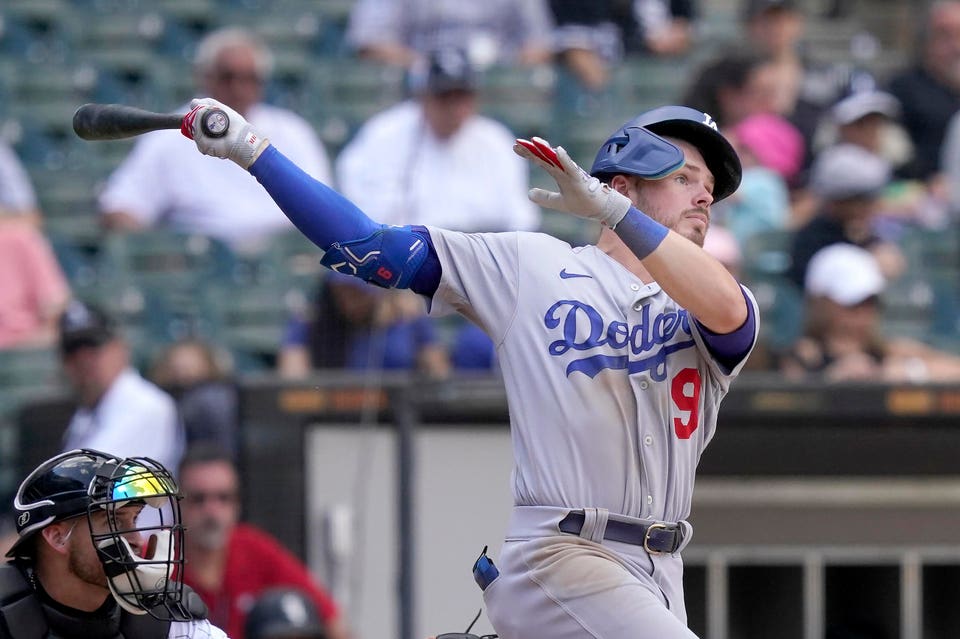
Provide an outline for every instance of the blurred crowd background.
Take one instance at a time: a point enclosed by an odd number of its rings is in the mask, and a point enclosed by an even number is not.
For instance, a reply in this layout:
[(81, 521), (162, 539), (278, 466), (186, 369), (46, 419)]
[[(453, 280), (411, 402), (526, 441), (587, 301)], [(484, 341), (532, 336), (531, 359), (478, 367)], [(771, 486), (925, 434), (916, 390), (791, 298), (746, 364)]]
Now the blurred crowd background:
[[(957, 219), (960, 130), (951, 119), (960, 106), (960, 8), (954, 3), (835, 0), (616, 1), (504, 0), (476, 5), (390, 0), (165, 0), (8, 0), (0, 13), (0, 134), (7, 145), (1, 157), (4, 303), (0, 309), (0, 405), (8, 409), (63, 382), (55, 321), (71, 298), (98, 307), (122, 330), (134, 367), (177, 385), (158, 365), (171, 345), (188, 340), (206, 350), (217, 376), (262, 372), (300, 378), (316, 368), (385, 366), (442, 378), (461, 369), (497, 371), (485, 337), (458, 323), (425, 321), (418, 304), (323, 277), (314, 247), (300, 237), (247, 176), (190, 153), (175, 131), (95, 144), (78, 139), (71, 130), (71, 113), (84, 102), (114, 102), (160, 111), (184, 110), (191, 96), (213, 95), (245, 113), (315, 176), (334, 185), (380, 221), (426, 223), (472, 231), (538, 228), (574, 243), (590, 242), (597, 230), (582, 220), (532, 208), (523, 195), (529, 185), (548, 185), (546, 176), (518, 165), (508, 149), (512, 137), (539, 135), (564, 146), (587, 167), (600, 141), (625, 120), (654, 105), (678, 101), (708, 111), (739, 148), (747, 171), (739, 195), (715, 209), (708, 247), (755, 291), (763, 311), (763, 338), (749, 369), (834, 379), (939, 379), (958, 375)], [(827, 275), (831, 290), (809, 290), (805, 267), (818, 250), (839, 241), (865, 249), (876, 262), (883, 280)], [(836, 257), (826, 267), (843, 274), (874, 266)]]

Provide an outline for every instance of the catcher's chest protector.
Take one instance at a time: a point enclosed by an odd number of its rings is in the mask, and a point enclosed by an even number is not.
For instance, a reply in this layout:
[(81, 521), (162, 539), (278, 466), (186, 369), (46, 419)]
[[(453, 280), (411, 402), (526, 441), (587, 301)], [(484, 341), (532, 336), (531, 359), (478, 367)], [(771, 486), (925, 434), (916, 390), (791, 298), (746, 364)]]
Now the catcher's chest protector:
[[(121, 610), (119, 615), (101, 620), (77, 619), (42, 604), (20, 570), (13, 563), (0, 564), (0, 639), (167, 639), (170, 623), (147, 615), (132, 615)], [(53, 619), (58, 631), (53, 632), (49, 618)], [(74, 632), (67, 630), (73, 625)]]

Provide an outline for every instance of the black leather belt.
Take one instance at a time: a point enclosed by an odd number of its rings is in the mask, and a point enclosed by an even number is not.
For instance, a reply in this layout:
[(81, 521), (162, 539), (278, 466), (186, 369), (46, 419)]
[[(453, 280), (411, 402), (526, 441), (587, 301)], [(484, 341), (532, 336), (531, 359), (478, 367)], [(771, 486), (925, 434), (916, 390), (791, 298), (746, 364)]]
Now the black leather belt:
[[(650, 554), (670, 554), (676, 552), (680, 547), (683, 541), (683, 529), (680, 525), (659, 523), (646, 524), (620, 521), (610, 518), (607, 523), (602, 539), (641, 546)], [(583, 527), (585, 519), (584, 511), (575, 510), (568, 513), (559, 523), (559, 530), (565, 533), (579, 535)]]

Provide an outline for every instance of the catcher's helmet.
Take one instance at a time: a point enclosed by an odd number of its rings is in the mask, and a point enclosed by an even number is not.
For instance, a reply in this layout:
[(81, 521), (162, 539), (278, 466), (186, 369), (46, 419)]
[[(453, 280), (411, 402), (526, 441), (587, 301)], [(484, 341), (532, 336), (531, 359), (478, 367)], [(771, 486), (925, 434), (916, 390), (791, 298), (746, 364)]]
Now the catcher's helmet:
[(740, 160), (732, 146), (719, 131), (711, 116), (691, 108), (680, 106), (664, 106), (645, 112), (623, 125), (604, 142), (597, 154), (590, 171), (591, 175), (603, 179), (615, 174), (630, 174), (649, 179), (657, 179), (667, 176), (683, 166), (685, 159), (681, 150), (662, 136), (678, 138), (686, 141), (698, 148), (715, 179), (713, 201), (720, 201), (734, 192), (739, 185), (742, 174)]
[(248, 614), (245, 624), (245, 638), (250, 639), (278, 639), (292, 637), (307, 639), (325, 639), (326, 635), (324, 625), (312, 600), (301, 590), (294, 588), (281, 588), (269, 589), (261, 594)]
[[(21, 483), (14, 500), (18, 540), (8, 552), (7, 556), (28, 559), (34, 556), (34, 546), (30, 542), (38, 531), (55, 522), (86, 515), (90, 528), (91, 540), (103, 565), (111, 592), (121, 607), (134, 614), (149, 614), (162, 619), (189, 619), (191, 615), (182, 604), (183, 584), (169, 578), (182, 561), (176, 550), (182, 548), (182, 528), (179, 515), (179, 490), (168, 470), (150, 458), (119, 458), (91, 449), (78, 449), (55, 456), (39, 466)], [(130, 539), (141, 540), (143, 548), (138, 553), (131, 545)], [(94, 520), (95, 513), (106, 513), (105, 517)], [(120, 511), (134, 506), (136, 510)]]

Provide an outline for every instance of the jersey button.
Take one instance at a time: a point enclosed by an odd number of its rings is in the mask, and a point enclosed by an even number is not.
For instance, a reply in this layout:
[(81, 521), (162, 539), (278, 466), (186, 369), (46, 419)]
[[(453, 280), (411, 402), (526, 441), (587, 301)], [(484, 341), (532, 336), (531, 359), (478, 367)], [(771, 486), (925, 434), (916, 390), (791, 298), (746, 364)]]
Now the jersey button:
[(647, 381), (642, 379), (639, 383), (639, 387), (643, 390), (647, 389), (649, 385)]
[(653, 503), (653, 499), (652, 495), (648, 495), (646, 499), (648, 505), (650, 505)]
[(644, 438), (644, 444), (647, 446), (651, 446), (653, 442), (653, 439), (651, 435), (646, 435)]
[(636, 303), (638, 304), (634, 305), (633, 310), (638, 311), (638, 312), (642, 310), (643, 306), (641, 303)]
[(638, 285), (634, 283), (630, 287), (632, 291), (639, 291), (640, 288), (639, 285)]

